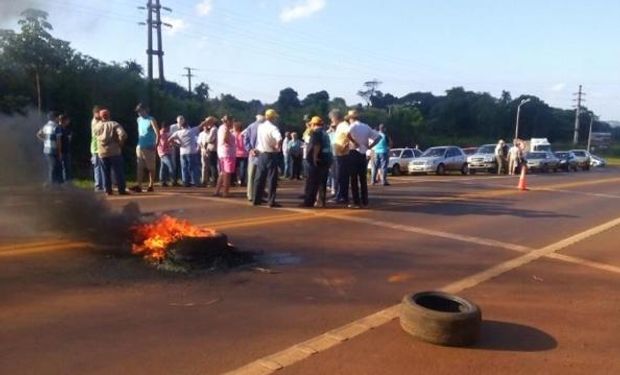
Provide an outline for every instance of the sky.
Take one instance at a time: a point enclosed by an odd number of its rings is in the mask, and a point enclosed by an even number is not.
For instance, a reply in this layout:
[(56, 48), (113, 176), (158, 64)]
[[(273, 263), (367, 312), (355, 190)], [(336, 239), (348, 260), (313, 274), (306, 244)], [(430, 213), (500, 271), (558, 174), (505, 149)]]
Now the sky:
[[(183, 67), (196, 68), (194, 83), (207, 82), (213, 90), (212, 95), (228, 93), (245, 100), (275, 101), (281, 88), (292, 87), (303, 97), (307, 94), (325, 89), (334, 97), (344, 97), (351, 105), (360, 101), (356, 94), (364, 82), (375, 78), (382, 82), (380, 90), (399, 96), (414, 91), (430, 91), (438, 95), (455, 86), (499, 96), (504, 89), (516, 97), (523, 94), (536, 95), (552, 106), (571, 109), (574, 95), (581, 83), (586, 94), (586, 106), (605, 120), (620, 120), (620, 0), (519, 0), (445, 0), (441, 1), (401, 0), (161, 0), (162, 5), (172, 8), (172, 12), (163, 12), (164, 21), (174, 26), (163, 34), (165, 78), (186, 86)], [(147, 0), (0, 0), (0, 13), (13, 14), (28, 3), (48, 11), (57, 37), (70, 41), (75, 49), (107, 62), (134, 59), (146, 67), (146, 28), (137, 24), (146, 18), (146, 11), (137, 9)], [(3, 17), (0, 27), (15, 27), (15, 21)]]

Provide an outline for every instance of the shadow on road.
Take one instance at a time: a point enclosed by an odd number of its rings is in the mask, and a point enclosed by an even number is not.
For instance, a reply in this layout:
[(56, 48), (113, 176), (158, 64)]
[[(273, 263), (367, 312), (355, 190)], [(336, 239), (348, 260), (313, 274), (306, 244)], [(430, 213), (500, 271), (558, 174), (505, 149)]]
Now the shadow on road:
[(475, 349), (499, 351), (534, 352), (551, 350), (557, 347), (557, 341), (547, 333), (536, 328), (515, 323), (495, 321), (482, 321), (481, 334), (479, 341), (473, 348)]

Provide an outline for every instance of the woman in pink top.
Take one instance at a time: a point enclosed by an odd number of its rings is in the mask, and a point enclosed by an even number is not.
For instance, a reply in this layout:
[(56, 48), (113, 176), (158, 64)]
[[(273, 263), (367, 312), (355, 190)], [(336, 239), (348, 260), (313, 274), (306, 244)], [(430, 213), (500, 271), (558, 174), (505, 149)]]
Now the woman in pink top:
[(239, 121), (235, 121), (233, 125), (233, 134), (235, 138), (236, 144), (236, 173), (238, 184), (241, 186), (246, 186), (247, 181), (246, 175), (247, 175), (248, 151), (245, 149), (242, 131), (242, 123)]
[[(236, 153), (236, 140), (232, 133), (233, 118), (227, 115), (222, 118), (222, 125), (218, 128), (217, 135), (217, 152), (218, 156), (220, 173), (217, 182), (215, 196), (221, 196), (228, 197), (230, 188), (231, 176), (235, 173)], [(224, 190), (223, 196), (221, 193), (222, 187)]]
[(174, 162), (172, 153), (173, 151), (169, 141), (170, 133), (170, 128), (168, 124), (164, 123), (163, 122), (160, 132), (159, 144), (157, 146), (158, 155), (159, 155), (161, 163), (160, 164), (160, 178), (161, 186), (166, 187), (175, 170)]

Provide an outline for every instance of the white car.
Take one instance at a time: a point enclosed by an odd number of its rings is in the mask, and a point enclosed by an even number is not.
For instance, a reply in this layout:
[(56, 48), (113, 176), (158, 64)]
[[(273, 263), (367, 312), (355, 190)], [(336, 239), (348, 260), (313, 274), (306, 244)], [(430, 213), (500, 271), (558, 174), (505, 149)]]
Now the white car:
[(418, 149), (406, 148), (390, 149), (388, 166), (393, 176), (394, 175), (399, 175), (403, 172), (406, 172), (408, 166), (410, 162), (422, 155), (422, 151)]
[(427, 150), (417, 159), (409, 163), (408, 169), (409, 173), (435, 173), (442, 176), (447, 171), (459, 171), (464, 175), (468, 173), (468, 167), (466, 155), (461, 148), (454, 146), (443, 146), (439, 147), (434, 147)]
[[(390, 150), (389, 154), (388, 169), (391, 174), (396, 176), (402, 174), (403, 172), (407, 172), (407, 168), (410, 162), (416, 158), (421, 156), (423, 152), (418, 149), (408, 148), (395, 148)], [(371, 163), (369, 163), (368, 167), (369, 171), (372, 167)]]

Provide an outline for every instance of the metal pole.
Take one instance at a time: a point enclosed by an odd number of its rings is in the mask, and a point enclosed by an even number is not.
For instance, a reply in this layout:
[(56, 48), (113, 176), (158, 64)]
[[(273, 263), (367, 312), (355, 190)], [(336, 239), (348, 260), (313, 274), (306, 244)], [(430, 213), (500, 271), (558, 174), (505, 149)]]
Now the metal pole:
[(162, 44), (162, 28), (161, 13), (161, 9), (160, 0), (155, 0), (156, 22), (157, 29), (158, 49), (158, 56), (159, 78), (161, 84), (165, 81), (164, 74), (163, 56), (164, 54)]
[(152, 9), (153, 5), (152, 4), (152, 0), (148, 0), (146, 5), (147, 15), (147, 43), (148, 67), (147, 72), (149, 81), (152, 81), (153, 77), (153, 47), (152, 28), (153, 24)]
[(590, 152), (591, 144), (592, 130), (593, 126), (594, 116), (595, 115), (591, 114), (589, 130), (588, 140), (587, 147), (587, 151)]
[(577, 104), (575, 122), (574, 136), (573, 140), (573, 144), (576, 145), (578, 144), (579, 133), (580, 121), (581, 108), (582, 98), (582, 85), (579, 85), (579, 90), (577, 94)]
[(514, 139), (520, 139), (518, 138), (519, 128), (519, 124), (521, 105), (522, 107), (523, 103), (520, 103), (518, 106), (516, 120), (515, 136)]

